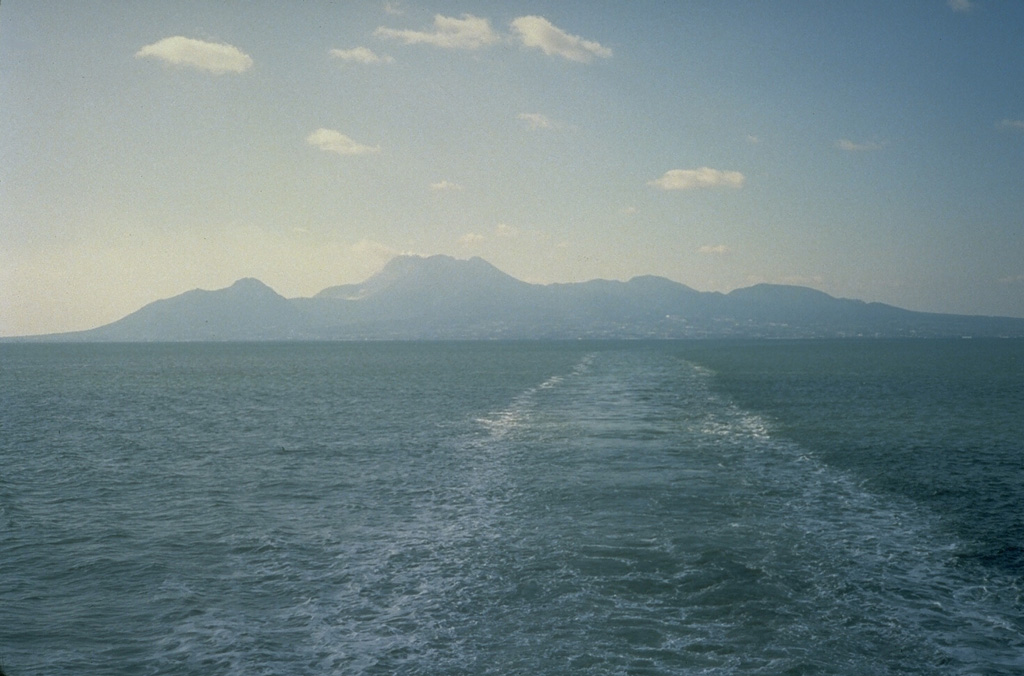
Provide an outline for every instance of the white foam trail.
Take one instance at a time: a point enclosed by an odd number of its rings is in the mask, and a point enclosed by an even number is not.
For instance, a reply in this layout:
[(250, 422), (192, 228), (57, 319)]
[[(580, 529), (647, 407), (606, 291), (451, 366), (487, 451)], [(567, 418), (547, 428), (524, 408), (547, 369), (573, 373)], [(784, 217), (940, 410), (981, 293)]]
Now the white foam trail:
[(724, 440), (732, 452), (724, 456), (722, 468), (746, 482), (746, 489), (761, 495), (758, 519), (734, 524), (749, 531), (751, 540), (762, 539), (770, 560), (785, 561), (795, 577), (789, 584), (812, 603), (803, 625), (793, 628), (811, 637), (845, 616), (860, 625), (849, 629), (850, 636), (867, 642), (887, 633), (891, 641), (917, 647), (958, 665), (953, 673), (973, 673), (975, 663), (988, 664), (993, 673), (1009, 673), (1024, 666), (1024, 638), (1019, 624), (1007, 620), (1015, 617), (1023, 595), (1014, 580), (963, 563), (956, 554), (964, 548), (934, 514), (905, 498), (872, 493), (862, 482), (820, 460), (813, 452), (773, 435), (771, 421), (745, 410), (710, 390), (711, 371), (694, 368), (704, 382), (700, 386), (711, 407), (701, 432)]
[(508, 435), (521, 426), (528, 420), (535, 405), (536, 395), (540, 392), (556, 388), (564, 383), (567, 378), (579, 377), (588, 371), (597, 353), (587, 353), (572, 368), (567, 375), (563, 374), (552, 375), (537, 385), (525, 390), (514, 398), (508, 406), (477, 419), (477, 422), (487, 429), (491, 436), (498, 438), (502, 438)]

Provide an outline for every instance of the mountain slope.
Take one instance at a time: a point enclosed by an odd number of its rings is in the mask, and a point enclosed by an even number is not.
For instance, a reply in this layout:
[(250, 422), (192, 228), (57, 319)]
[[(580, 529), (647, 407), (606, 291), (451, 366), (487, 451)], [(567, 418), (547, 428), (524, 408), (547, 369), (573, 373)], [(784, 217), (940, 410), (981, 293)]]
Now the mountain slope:
[(404, 255), (395, 257), (379, 272), (360, 284), (330, 287), (317, 294), (315, 298), (343, 298), (353, 300), (364, 299), (389, 293), (393, 298), (404, 297), (421, 297), (426, 294), (435, 299), (450, 298), (471, 289), (485, 290), (489, 292), (521, 290), (531, 285), (510, 276), (478, 257), (462, 260), (442, 255), (422, 257)]
[(247, 278), (235, 282), (232, 286), (215, 291), (193, 290), (174, 297), (153, 302), (119, 320), (96, 329), (64, 335), (91, 340), (132, 341), (269, 340), (290, 338), (302, 333), (305, 320), (304, 314), (289, 301), (258, 280)]
[(214, 291), (196, 290), (150, 304), (116, 322), (88, 331), (44, 337), (51, 340), (130, 341), (404, 339), (551, 338), (807, 337), (872, 335), (899, 336), (1024, 335), (1024, 319), (958, 316), (912, 312), (883, 304), (836, 298), (809, 288), (762, 284), (725, 294), (700, 292), (662, 277), (642, 276), (626, 281), (593, 280), (585, 283), (538, 285), (515, 279), (480, 258), (460, 260), (445, 256), (398, 256), (365, 282), (328, 288), (311, 298), (286, 299), (255, 279), (244, 279), (227, 288)]

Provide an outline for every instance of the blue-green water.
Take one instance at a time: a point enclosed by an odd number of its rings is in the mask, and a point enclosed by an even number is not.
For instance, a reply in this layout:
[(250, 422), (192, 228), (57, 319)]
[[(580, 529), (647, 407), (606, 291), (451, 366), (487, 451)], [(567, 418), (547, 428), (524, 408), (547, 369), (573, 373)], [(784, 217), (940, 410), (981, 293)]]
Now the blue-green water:
[(336, 344), (0, 345), (0, 663), (8, 676), (85, 674), (1017, 674), (1024, 665), (1024, 341)]

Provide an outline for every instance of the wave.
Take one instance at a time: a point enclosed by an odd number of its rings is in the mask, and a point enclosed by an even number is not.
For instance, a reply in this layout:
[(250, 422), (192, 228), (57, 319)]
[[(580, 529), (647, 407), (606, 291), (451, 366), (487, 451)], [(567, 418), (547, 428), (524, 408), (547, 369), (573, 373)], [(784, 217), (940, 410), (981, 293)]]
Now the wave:
[(536, 397), (539, 392), (555, 388), (563, 384), (566, 380), (576, 378), (587, 373), (597, 354), (592, 352), (583, 355), (567, 374), (559, 374), (551, 375), (537, 385), (528, 388), (513, 398), (509, 405), (482, 417), (476, 418), (476, 422), (483, 426), (492, 437), (503, 438), (525, 424), (536, 405)]
[[(926, 506), (879, 491), (782, 434), (775, 420), (742, 407), (716, 387), (715, 373), (675, 357), (671, 349), (569, 347), (538, 366), (537, 354), (502, 346), (500, 369), (483, 346), (466, 376), (407, 347), (407, 365), (432, 392), (486, 392), (488, 405), (461, 394), (416, 409), (426, 390), (393, 386), (370, 391), (374, 401), (431, 414), (339, 424), (332, 406), (307, 407), (292, 440), (302, 453), (283, 451), (249, 433), (213, 465), (184, 467), (214, 450), (159, 447), (147, 460), (178, 474), (171, 489), (155, 480), (129, 493), (109, 492), (90, 505), (95, 523), (107, 524), (107, 504), (136, 520), (60, 546), (61, 555), (76, 551), (88, 565), (50, 565), (68, 577), (37, 604), (30, 560), (47, 562), (48, 549), (19, 545), (17, 588), (3, 597), (46, 618), (66, 618), (55, 630), (21, 609), (17, 629), (0, 627), (0, 639), (19, 641), (16, 657), (27, 664), (28, 645), (45, 646), (33, 663), (39, 673), (426, 674), (778, 674), (1012, 674), (1024, 669), (1021, 582), (962, 556), (963, 544)], [(330, 373), (324, 402), (362, 396), (374, 377), (346, 380)], [(515, 367), (521, 378), (506, 393), (487, 379)], [(91, 588), (69, 613), (62, 594), (81, 582)], [(106, 552), (120, 551), (118, 580), (110, 577)], [(124, 477), (138, 472), (135, 448), (123, 458)], [(144, 509), (155, 500), (161, 507), (156, 519)], [(117, 627), (101, 626), (97, 619), (115, 616)], [(189, 439), (211, 441), (197, 430)]]
[[(565, 516), (569, 525), (545, 520), (548, 536), (542, 588), (567, 590), (558, 601), (587, 622), (588, 635), (574, 634), (603, 668), (622, 661), (622, 636), (650, 645), (636, 651), (660, 674), (683, 668), (725, 673), (740, 667), (751, 673), (776, 673), (788, 669), (813, 669), (844, 673), (1012, 673), (1023, 666), (1024, 642), (1019, 611), (1022, 594), (1016, 581), (962, 561), (963, 546), (926, 508), (898, 496), (873, 493), (867, 485), (775, 432), (773, 421), (741, 407), (713, 388), (714, 372), (687, 362), (670, 362), (649, 353), (600, 352), (576, 377), (563, 377), (528, 391), (510, 405), (482, 421), (494, 441), (515, 446), (519, 456), (502, 473), (503, 479), (529, 486), (523, 500), (542, 501)], [(546, 470), (560, 477), (556, 486), (544, 474)]]

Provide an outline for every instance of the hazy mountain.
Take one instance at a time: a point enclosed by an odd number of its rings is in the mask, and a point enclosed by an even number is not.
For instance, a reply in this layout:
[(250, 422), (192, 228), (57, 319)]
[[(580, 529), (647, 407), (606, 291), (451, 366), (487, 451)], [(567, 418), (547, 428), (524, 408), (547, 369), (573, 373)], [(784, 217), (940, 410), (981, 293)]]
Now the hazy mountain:
[(119, 320), (96, 329), (53, 336), (59, 338), (105, 341), (188, 341), (249, 339), (258, 340), (290, 338), (305, 334), (304, 327), (307, 318), (293, 303), (256, 279), (246, 278), (238, 281), (228, 288), (214, 291), (192, 290), (174, 297), (153, 302)]
[(441, 255), (427, 257), (407, 256), (396, 256), (379, 272), (361, 284), (330, 287), (317, 294), (316, 298), (342, 298), (352, 300), (388, 296), (393, 300), (400, 298), (440, 302), (461, 300), (465, 294), (518, 292), (531, 286), (506, 274), (479, 257), (461, 260)]
[(778, 337), (1024, 335), (1024, 319), (918, 313), (883, 304), (838, 298), (804, 287), (762, 284), (725, 294), (701, 292), (661, 277), (644, 276), (625, 281), (594, 280), (582, 283), (538, 285), (515, 279), (480, 258), (460, 260), (445, 256), (398, 256), (363, 283), (330, 287), (310, 298), (286, 299), (256, 279), (244, 279), (227, 288), (214, 291), (196, 290), (150, 304), (116, 322), (92, 330), (36, 338), (52, 340), (135, 341), (395, 339), (560, 338)]

